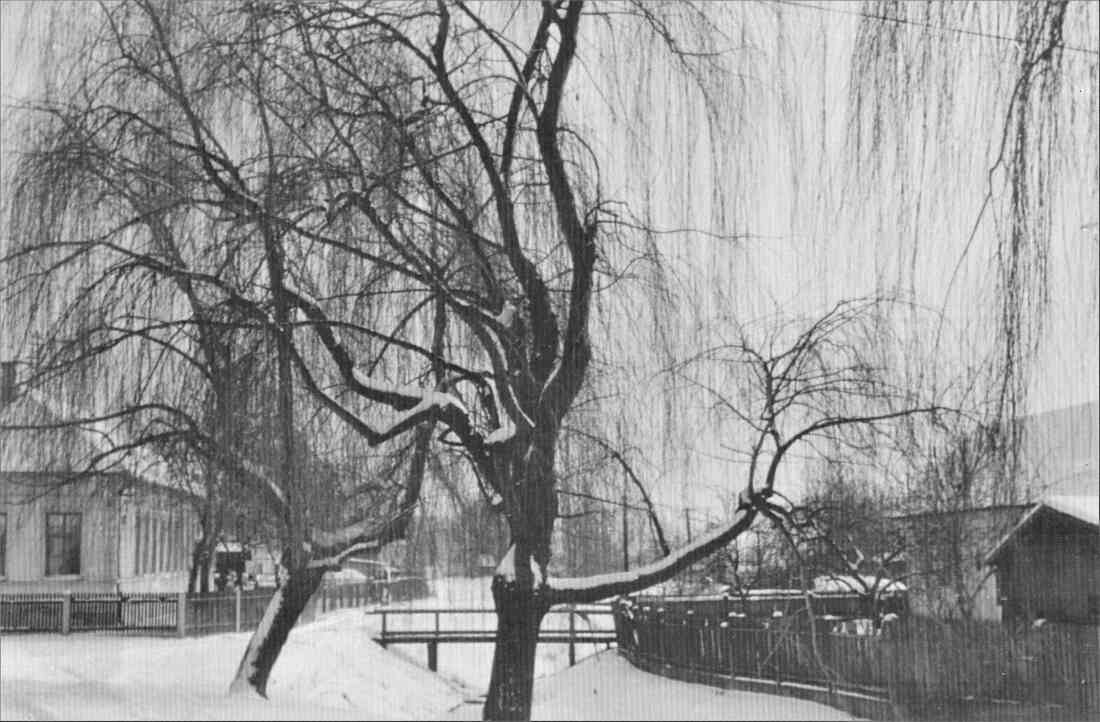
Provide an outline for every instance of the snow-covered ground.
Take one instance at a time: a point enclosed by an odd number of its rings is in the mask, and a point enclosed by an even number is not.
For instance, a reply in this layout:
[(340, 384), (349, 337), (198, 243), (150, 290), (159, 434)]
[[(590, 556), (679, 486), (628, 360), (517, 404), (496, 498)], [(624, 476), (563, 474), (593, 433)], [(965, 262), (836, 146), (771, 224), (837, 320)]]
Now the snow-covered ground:
[(0, 638), (0, 719), (112, 719), (131, 720), (190, 719), (435, 719), (462, 702), (466, 695), (428, 670), (384, 651), (371, 641), (369, 628), (360, 610), (339, 610), (293, 630), (274, 669), (269, 687), (270, 700), (228, 698), (226, 692), (250, 635), (245, 633), (183, 639), (96, 634), (48, 635), (5, 635)]
[[(357, 608), (328, 613), (293, 630), (272, 674), (269, 700), (228, 698), (225, 691), (250, 635), (246, 633), (183, 639), (97, 634), (0, 636), (0, 720), (63, 719), (478, 719), (491, 661), (492, 645), (440, 645), (440, 676), (409, 659), (424, 654), (420, 646), (383, 650), (370, 640), (381, 621)], [(535, 719), (783, 719), (844, 720), (852, 718), (829, 707), (794, 699), (744, 692), (732, 692), (660, 678), (633, 668), (613, 651), (593, 655), (593, 649), (577, 651), (590, 657), (568, 669), (565, 645), (541, 645), (538, 673), (547, 674), (536, 681), (534, 715)], [(490, 606), (485, 580), (452, 580), (438, 584), (434, 598), (408, 603), (409, 607), (456, 606)]]
[[(801, 699), (749, 692), (722, 690), (714, 687), (677, 681), (646, 673), (634, 667), (612, 649), (598, 654), (562, 672), (536, 681), (532, 718), (538, 720), (849, 720), (856, 719), (837, 709)], [(465, 705), (446, 715), (451, 720), (479, 720), (480, 707)]]

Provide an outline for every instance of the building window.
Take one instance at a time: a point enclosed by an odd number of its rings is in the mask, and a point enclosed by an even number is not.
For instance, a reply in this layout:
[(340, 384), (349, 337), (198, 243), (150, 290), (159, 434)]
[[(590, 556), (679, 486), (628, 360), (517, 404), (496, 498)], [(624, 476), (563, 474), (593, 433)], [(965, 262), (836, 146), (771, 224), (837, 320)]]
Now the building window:
[(135, 530), (134, 537), (135, 541), (134, 560), (134, 567), (133, 571), (134, 575), (140, 575), (143, 571), (143, 558), (142, 556), (144, 548), (143, 544), (144, 518), (141, 512), (135, 512)]
[(167, 562), (169, 551), (169, 527), (170, 523), (168, 519), (163, 519), (160, 524), (159, 529), (160, 536), (159, 543), (160, 554), (158, 558), (157, 572), (165, 572), (167, 568)]
[(157, 565), (159, 524), (159, 520), (155, 516), (151, 516), (149, 524), (149, 555), (146, 571), (154, 574), (157, 570)]
[(183, 569), (183, 521), (177, 516), (173, 524), (173, 536), (174, 542), (173, 567), (176, 571)]
[(0, 578), (6, 577), (6, 550), (7, 528), (7, 513), (0, 513)]
[(48, 513), (46, 517), (46, 575), (76, 575), (80, 573), (81, 539), (81, 513)]

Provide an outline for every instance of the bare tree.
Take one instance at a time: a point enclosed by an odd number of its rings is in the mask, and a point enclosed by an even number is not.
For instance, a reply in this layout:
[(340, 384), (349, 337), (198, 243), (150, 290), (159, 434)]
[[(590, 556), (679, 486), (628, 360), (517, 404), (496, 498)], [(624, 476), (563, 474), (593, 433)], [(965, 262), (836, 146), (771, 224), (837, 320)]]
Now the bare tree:
[[(204, 467), (205, 547), (216, 537), (217, 518), (226, 502), (246, 500), (283, 528), (284, 562), (294, 573), (279, 590), (242, 664), (241, 680), (262, 693), (279, 647), (325, 571), (357, 548), (401, 537), (417, 499), (431, 435), (430, 423), (416, 433), (408, 483), (391, 486), (392, 506), (344, 507), (361, 513), (351, 520), (330, 513), (342, 491), (335, 478), (307, 478), (313, 444), (305, 442), (302, 431), (328, 426), (296, 413), (291, 364), (304, 353), (290, 348), (293, 329), (282, 283), (287, 263), (271, 223), (249, 223), (228, 210), (238, 200), (229, 193), (208, 142), (225, 151), (198, 114), (226, 99), (225, 91), (256, 86), (263, 64), (236, 66), (240, 74), (186, 91), (189, 82), (221, 77), (227, 62), (257, 59), (255, 16), (221, 8), (184, 8), (136, 3), (111, 8), (78, 56), (88, 63), (82, 92), (27, 108), (49, 125), (49, 132), (27, 144), (10, 218), (22, 241), (9, 253), (6, 291), (27, 313), (26, 340), (35, 355), (36, 385), (48, 386), (55, 381), (92, 391), (75, 397), (67, 426), (115, 421), (131, 431), (114, 456), (140, 445), (154, 445), (193, 468), (188, 459), (195, 454)], [(260, 351), (261, 369), (271, 369), (273, 406), (239, 403), (243, 393), (265, 400), (254, 375), (241, 375), (241, 359)], [(269, 213), (294, 201), (270, 184), (262, 194)], [(271, 145), (258, 161), (249, 154), (237, 169), (247, 175), (264, 160), (273, 179)], [(190, 68), (177, 52), (205, 54), (209, 66)], [(227, 144), (243, 151), (249, 140), (236, 135)], [(121, 85), (89, 87), (105, 77), (115, 77)], [(438, 313), (434, 335), (442, 340), (444, 316)], [(98, 381), (90, 388), (80, 383), (90, 372)], [(322, 563), (305, 553), (312, 543)], [(269, 425), (247, 423), (266, 416)], [(267, 279), (257, 290), (257, 272)]]
[(970, 619), (976, 615), (981, 593), (992, 594), (988, 586), (993, 570), (985, 566), (983, 556), (993, 542), (1005, 534), (1018, 520), (1021, 503), (1029, 498), (1022, 465), (1019, 460), (1019, 445), (1018, 420), (1006, 424), (970, 421), (965, 423), (943, 423), (922, 447), (913, 449), (912, 458), (918, 466), (911, 473), (916, 477), (905, 498), (906, 515), (897, 521), (905, 536), (911, 560), (913, 582), (927, 611), (937, 616)]
[[(506, 518), (512, 543), (492, 580), (499, 627), (485, 717), (529, 718), (538, 627), (550, 604), (596, 600), (637, 590), (682, 571), (746, 530), (759, 509), (769, 515), (783, 461), (793, 447), (855, 429), (871, 434), (885, 423), (922, 410), (860, 358), (866, 339), (836, 339), (857, 326), (861, 308), (845, 303), (789, 337), (785, 326), (763, 340), (712, 347), (690, 366), (748, 369), (718, 385), (693, 379), (747, 430), (748, 481), (728, 522), (653, 563), (626, 573), (555, 579), (548, 574), (558, 504), (556, 466), (563, 427), (592, 374), (594, 301), (598, 291), (627, 275), (611, 266), (619, 241), (638, 229), (606, 197), (601, 156), (566, 112), (585, 40), (582, 2), (558, 2), (479, 12), (465, 3), (362, 6), (357, 4), (181, 5), (134, 1), (105, 9), (105, 24), (90, 35), (71, 97), (34, 106), (41, 119), (16, 182), (16, 258), (27, 260), (25, 278), (63, 283), (87, 257), (85, 284), (97, 288), (131, 272), (196, 284), (212, 306), (228, 308), (274, 340), (281, 461), (268, 469), (230, 448), (220, 454), (287, 523), (290, 578), (247, 651), (233, 687), (262, 693), (281, 643), (323, 573), (361, 546), (402, 534), (420, 485), (410, 482), (392, 519), (379, 527), (363, 518), (335, 528), (309, 518), (309, 486), (294, 439), (303, 408), (316, 407), (372, 447), (396, 443), (407, 434), (462, 452), (491, 506)], [(708, 129), (720, 134), (724, 109), (714, 96), (743, 74), (720, 70), (724, 35), (702, 8), (628, 4), (590, 12), (604, 24), (647, 38), (640, 51), (654, 49), (699, 91)], [(1056, 69), (1062, 16), (1054, 11), (1025, 25), (1032, 34), (1019, 86)], [(155, 207), (190, 244), (185, 263), (154, 252), (157, 235), (148, 215), (117, 202), (128, 195), (155, 198)], [(1029, 117), (1014, 110), (1040, 104), (1018, 90), (1009, 106), (1009, 139), (1027, 136)], [(1009, 300), (1043, 271), (1009, 263), (1003, 284)], [(1024, 216), (999, 249), (1043, 248)], [(858, 57), (893, 60), (895, 45), (879, 45), (871, 22)], [(1002, 372), (1015, 380), (1019, 346), (1007, 344)], [(1007, 313), (1003, 336), (1013, 338), (1027, 318)], [(695, 30), (701, 47), (686, 47), (677, 33)], [(69, 306), (96, 315), (79, 294)], [(732, 396), (744, 384), (748, 398)]]
[[(742, 327), (739, 340), (711, 348), (674, 367), (673, 372), (706, 391), (714, 400), (714, 412), (735, 421), (748, 435), (731, 447), (742, 452), (750, 487), (766, 499), (776, 494), (784, 503), (767, 502), (763, 512), (781, 528), (803, 568), (816, 560), (807, 559), (806, 545), (823, 546), (834, 574), (838, 563), (856, 591), (875, 603), (893, 581), (887, 569), (902, 552), (874, 501), (837, 486), (796, 505), (775, 489), (781, 462), (794, 445), (801, 443), (827, 459), (841, 451), (866, 454), (878, 439), (895, 436), (888, 423), (919, 415), (954, 415), (951, 410), (934, 403), (915, 404), (918, 390), (892, 384), (889, 370), (876, 355), (881, 352), (875, 320), (882, 300), (843, 301), (817, 320), (797, 322), (769, 319), (761, 323), (755, 339), (752, 327)], [(870, 554), (879, 555), (873, 580), (865, 580), (860, 573)], [(730, 387), (740, 388), (737, 397), (724, 391)]]
[(891, 515), (893, 509), (888, 496), (889, 488), (882, 484), (872, 484), (852, 474), (852, 470), (834, 460), (825, 463), (820, 475), (813, 478), (804, 497), (787, 515), (793, 540), (802, 548), (801, 562), (806, 565), (816, 584), (820, 578), (833, 588), (859, 595), (868, 618), (881, 622), (887, 595), (901, 591), (912, 577), (908, 564), (912, 550), (902, 527)]

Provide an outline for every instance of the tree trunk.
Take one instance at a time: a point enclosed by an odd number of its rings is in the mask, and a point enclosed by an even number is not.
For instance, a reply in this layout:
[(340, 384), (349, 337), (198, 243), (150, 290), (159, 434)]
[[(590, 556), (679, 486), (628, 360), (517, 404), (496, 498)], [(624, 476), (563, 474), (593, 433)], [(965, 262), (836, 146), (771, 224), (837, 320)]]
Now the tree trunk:
[(249, 642), (230, 688), (230, 694), (245, 694), (254, 693), (266, 698), (266, 688), (272, 669), (287, 638), (304, 608), (321, 583), (324, 570), (320, 568), (305, 568), (292, 571), (287, 581), (276, 591), (267, 608), (260, 623)]
[(205, 536), (195, 543), (192, 550), (192, 561), (189, 574), (188, 591), (206, 594), (210, 591), (210, 571), (216, 546), (216, 538), (209, 536)]
[(193, 593), (200, 592), (198, 581), (203, 561), (202, 554), (202, 546), (201, 541), (193, 543), (187, 588), (188, 591)]
[(535, 659), (539, 629), (543, 618), (549, 607), (537, 590), (519, 588), (514, 582), (507, 583), (498, 575), (492, 582), (498, 624), (489, 689), (483, 712), (483, 720), (529, 720), (531, 716)]

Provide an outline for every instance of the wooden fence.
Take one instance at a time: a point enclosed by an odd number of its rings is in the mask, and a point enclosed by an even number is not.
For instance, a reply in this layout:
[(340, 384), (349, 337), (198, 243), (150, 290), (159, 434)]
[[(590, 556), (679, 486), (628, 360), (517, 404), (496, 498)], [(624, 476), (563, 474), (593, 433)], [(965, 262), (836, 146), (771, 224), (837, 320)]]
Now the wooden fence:
[(325, 584), (319, 591), (314, 600), (321, 612), (348, 607), (353, 607), (402, 601), (427, 597), (430, 593), (427, 581), (419, 577), (408, 577), (386, 581), (376, 580), (357, 583)]
[[(133, 631), (193, 636), (225, 632), (251, 631), (258, 625), (275, 591), (269, 588), (244, 591), (239, 588), (231, 591), (196, 594), (172, 593), (98, 594), (0, 594), (0, 631), (13, 632)], [(302, 615), (307, 621), (317, 612), (428, 596), (427, 581), (417, 578), (406, 578), (387, 582), (382, 581), (354, 584), (324, 583)]]
[(1072, 717), (1093, 718), (1100, 709), (1097, 627), (1051, 626), (1014, 633), (998, 625), (955, 625), (911, 619), (889, 623), (879, 635), (834, 634), (822, 621), (812, 633), (803, 618), (755, 619), (713, 604), (700, 611), (691, 602), (647, 599), (644, 603), (626, 599), (616, 606), (616, 633), (619, 647), (635, 658), (710, 675), (772, 681), (778, 688), (787, 683), (815, 685), (827, 690), (857, 693), (887, 700), (911, 717), (944, 715), (981, 701), (1004, 701), (1037, 706), (1055, 706)]
[(1060, 707), (1076, 717), (1095, 718), (1100, 714), (1100, 627), (1085, 625), (1053, 625), (1014, 631), (1002, 626), (985, 624), (949, 625), (914, 619), (882, 642), (889, 654), (886, 661), (891, 693), (904, 707), (912, 709), (950, 707), (950, 701), (973, 700), (998, 700)]
[(0, 630), (7, 631), (48, 632), (60, 632), (104, 630), (125, 630), (146, 631), (176, 628), (180, 594), (135, 594), (125, 595), (94, 593), (90, 594), (72, 594), (0, 594)]
[[(641, 594), (632, 596), (639, 604), (661, 606), (690, 607), (698, 614), (727, 614), (732, 612), (755, 618), (769, 617), (776, 612), (788, 617), (805, 613), (807, 599), (801, 590), (787, 590), (754, 591), (741, 595), (733, 594), (689, 596), (683, 595), (651, 595)], [(853, 591), (813, 592), (809, 601), (816, 616), (850, 618), (868, 617), (890, 613), (907, 616), (909, 612), (908, 594), (903, 591), (889, 591), (881, 593), (876, 601)]]
[(191, 636), (227, 632), (251, 631), (257, 627), (275, 591), (274, 589), (266, 588), (245, 591), (238, 588), (230, 592), (217, 592), (206, 594), (191, 594), (187, 596), (185, 615), (179, 633)]

